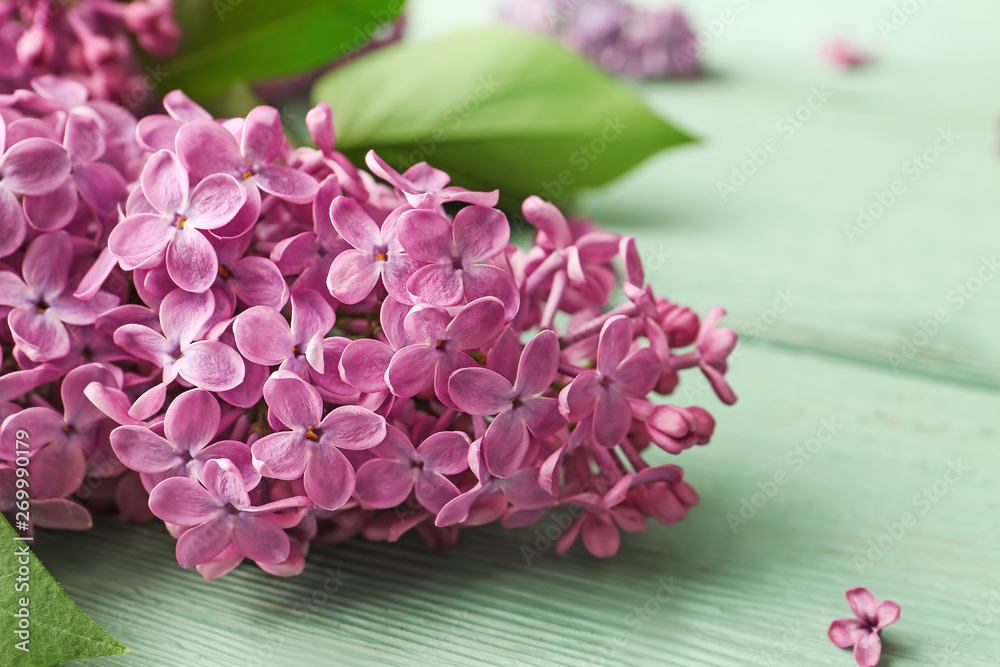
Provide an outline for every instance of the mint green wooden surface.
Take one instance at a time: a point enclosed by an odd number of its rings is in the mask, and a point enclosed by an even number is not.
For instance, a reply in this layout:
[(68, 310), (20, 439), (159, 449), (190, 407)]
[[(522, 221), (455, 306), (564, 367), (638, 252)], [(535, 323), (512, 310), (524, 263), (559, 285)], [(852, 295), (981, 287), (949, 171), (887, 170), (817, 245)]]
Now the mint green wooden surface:
[[(973, 2), (726, 0), (688, 3), (699, 22), (731, 18), (707, 48), (714, 76), (698, 82), (645, 85), (643, 91), (658, 108), (706, 142), (655, 159), (619, 183), (580, 202), (583, 213), (639, 238), (650, 278), (661, 293), (700, 309), (724, 304), (744, 342), (732, 364), (732, 383), (742, 398), (735, 408), (722, 408), (703, 384), (680, 391), (676, 402), (708, 405), (720, 422), (712, 444), (677, 457), (703, 500), (681, 525), (625, 536), (619, 557), (602, 562), (576, 550), (565, 558), (548, 551), (527, 565), (521, 547), (536, 542), (534, 529), (512, 532), (489, 527), (465, 532), (459, 548), (443, 555), (429, 552), (414, 539), (391, 545), (358, 542), (314, 551), (301, 578), (275, 579), (249, 565), (214, 583), (175, 565), (172, 540), (161, 527), (102, 522), (85, 534), (44, 534), (37, 554), (83, 609), (134, 652), (94, 665), (712, 665), (854, 665), (850, 653), (831, 646), (825, 634), (831, 620), (849, 615), (843, 591), (859, 584), (902, 605), (902, 619), (884, 633), (883, 665), (1000, 665), (1000, 491), (1000, 345), (1000, 275), (989, 277), (970, 300), (955, 296), (1000, 249), (1000, 162), (996, 127), (1000, 112), (1000, 4)], [(489, 19), (491, 3), (413, 0), (414, 35), (428, 36)], [(880, 57), (869, 69), (842, 74), (829, 69), (816, 54), (823, 39), (836, 34), (856, 36)], [(749, 181), (723, 202), (716, 183), (772, 137), (779, 148)], [(905, 192), (852, 244), (843, 228), (897, 179), (905, 181)], [(905, 163), (950, 129), (958, 138), (915, 183)], [(888, 358), (942, 309), (948, 321), (896, 370)], [(830, 98), (790, 137), (775, 125), (807, 101), (814, 86)], [(902, 5), (920, 8), (885, 39), (878, 27)], [(726, 515), (739, 515), (743, 499), (763, 506), (735, 534)]]

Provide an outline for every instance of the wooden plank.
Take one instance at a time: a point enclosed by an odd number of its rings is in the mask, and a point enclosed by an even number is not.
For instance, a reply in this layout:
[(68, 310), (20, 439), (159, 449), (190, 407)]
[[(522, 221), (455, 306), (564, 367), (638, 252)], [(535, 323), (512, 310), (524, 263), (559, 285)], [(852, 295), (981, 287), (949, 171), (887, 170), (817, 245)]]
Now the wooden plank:
[[(527, 565), (520, 547), (535, 544), (535, 529), (510, 532), (490, 527), (467, 531), (457, 550), (437, 555), (412, 540), (390, 546), (359, 541), (313, 551), (305, 574), (290, 580), (274, 578), (249, 565), (214, 583), (176, 567), (172, 540), (160, 526), (134, 527), (105, 522), (89, 534), (47, 533), (37, 547), (41, 558), (86, 612), (136, 651), (108, 665), (499, 664), (749, 665), (849, 665), (850, 655), (833, 647), (824, 635), (829, 622), (848, 613), (843, 590), (861, 584), (902, 605), (902, 620), (886, 632), (886, 665), (931, 665), (931, 655), (955, 641), (959, 650), (951, 665), (994, 665), (1000, 652), (1000, 614), (969, 636), (957, 627), (985, 608), (1000, 585), (992, 518), (998, 506), (993, 475), (1000, 461), (995, 416), (997, 395), (844, 364), (822, 357), (754, 347), (736, 362), (732, 378), (744, 396), (734, 409), (716, 411), (721, 420), (714, 443), (679, 458), (703, 501), (682, 524), (670, 529), (655, 524), (643, 535), (626, 536), (618, 558), (602, 562), (576, 550), (562, 558), (548, 550)], [(761, 504), (757, 482), (767, 485), (779, 470), (788, 478), (746, 524), (731, 530), (727, 514), (740, 514), (742, 498)], [(807, 462), (794, 452), (827, 435), (821, 427), (832, 422), (834, 434)], [(888, 548), (860, 573), (854, 557), (868, 558), (869, 539)], [(970, 468), (953, 484), (933, 486), (948, 474), (951, 462)], [(909, 511), (915, 523), (896, 538), (887, 534)], [(664, 580), (677, 588), (666, 603), (654, 602)], [(928, 487), (938, 502), (913, 499)], [(635, 613), (649, 603), (649, 616)]]

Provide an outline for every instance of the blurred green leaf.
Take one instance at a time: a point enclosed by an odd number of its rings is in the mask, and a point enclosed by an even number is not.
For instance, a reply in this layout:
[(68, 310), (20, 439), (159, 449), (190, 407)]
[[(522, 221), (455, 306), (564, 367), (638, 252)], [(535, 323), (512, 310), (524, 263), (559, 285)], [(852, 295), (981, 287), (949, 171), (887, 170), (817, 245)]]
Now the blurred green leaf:
[(175, 0), (175, 14), (183, 33), (177, 56), (160, 64), (157, 76), (163, 91), (179, 88), (195, 98), (222, 93), (236, 83), (277, 77), (303, 72), (322, 65), (360, 48), (379, 32), (382, 26), (397, 18), (406, 0)]
[[(22, 541), (16, 540), (17, 534), (5, 518), (0, 517), (0, 623), (3, 639), (0, 643), (0, 663), (6, 667), (47, 667), (71, 660), (118, 655), (130, 651), (97, 625), (79, 609)], [(27, 632), (27, 636), (15, 634), (17, 631)]]
[(389, 46), (322, 77), (313, 89), (313, 102), (327, 101), (333, 109), (339, 148), (357, 161), (371, 148), (400, 171), (423, 160), (452, 174), (455, 184), (484, 191), (499, 188), (508, 208), (532, 193), (557, 201), (566, 199), (580, 189), (607, 183), (662, 149), (692, 141), (692, 137), (656, 115), (634, 91), (550, 39), (506, 29), (481, 29), (449, 36), (432, 42)]

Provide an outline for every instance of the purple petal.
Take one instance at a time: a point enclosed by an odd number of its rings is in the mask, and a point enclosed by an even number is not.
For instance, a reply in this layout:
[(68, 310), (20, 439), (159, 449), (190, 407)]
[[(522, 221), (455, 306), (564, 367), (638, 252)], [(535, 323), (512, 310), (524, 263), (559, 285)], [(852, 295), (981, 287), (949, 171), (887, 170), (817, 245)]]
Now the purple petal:
[(387, 344), (371, 339), (357, 339), (346, 346), (340, 361), (340, 371), (344, 379), (360, 391), (366, 393), (374, 393), (387, 390), (385, 375), (393, 356), (393, 350)]
[(466, 368), (455, 371), (449, 378), (449, 394), (453, 402), (464, 412), (479, 416), (493, 415), (511, 409), (515, 392), (509, 381), (493, 371), (483, 368)]
[(623, 394), (635, 397), (645, 397), (656, 385), (660, 377), (660, 360), (651, 348), (644, 348), (631, 355), (622, 362), (612, 376), (614, 387)]
[(255, 442), (252, 446), (253, 458), (261, 464), (261, 472), (268, 476), (286, 480), (299, 479), (305, 471), (309, 449), (301, 433), (287, 432), (278, 432), (266, 436)]
[(446, 331), (452, 319), (447, 310), (422, 304), (410, 309), (403, 321), (404, 332), (416, 340), (434, 344), (446, 337)]
[(624, 439), (630, 429), (632, 420), (632, 413), (628, 400), (614, 389), (605, 389), (598, 397), (595, 405), (594, 416), (594, 437), (596, 442), (603, 447), (614, 447)]
[(331, 294), (345, 304), (355, 304), (366, 298), (376, 286), (380, 273), (377, 263), (368, 252), (357, 250), (346, 250), (338, 255), (331, 265), (327, 279), (327, 286)]
[(420, 268), (413, 272), (407, 281), (406, 286), (407, 291), (436, 306), (452, 306), (460, 304), (464, 299), (464, 290), (460, 273), (447, 264), (432, 264)]
[(181, 526), (196, 526), (212, 519), (219, 511), (222, 506), (204, 487), (194, 479), (182, 477), (174, 477), (160, 482), (150, 493), (149, 504), (150, 510), (161, 520)]
[(511, 275), (505, 270), (493, 265), (483, 264), (468, 267), (463, 273), (463, 282), (466, 300), (472, 301), (485, 297), (495, 297), (503, 303), (505, 310), (505, 316), (508, 321), (513, 319), (517, 314), (520, 304), (520, 299), (517, 287)]
[(293, 343), (289, 324), (282, 315), (268, 306), (254, 306), (241, 313), (232, 324), (238, 350), (251, 362), (267, 366), (279, 364), (293, 355), (292, 348)]
[(565, 425), (566, 421), (559, 412), (557, 399), (548, 397), (538, 397), (525, 400), (520, 409), (521, 415), (532, 434), (539, 438), (545, 438), (553, 434)]
[(43, 235), (35, 239), (28, 248), (25, 254), (22, 270), (26, 284), (42, 295), (54, 297), (62, 292), (65, 288), (73, 257), (73, 253), (71, 237), (65, 232), (61, 231)]
[(335, 324), (335, 315), (327, 300), (313, 290), (297, 290), (291, 294), (292, 313), (291, 318), (291, 330), (292, 340), (299, 344), (304, 344), (316, 335), (325, 336)]
[(91, 163), (77, 166), (73, 174), (73, 180), (83, 200), (92, 207), (98, 216), (107, 219), (116, 219), (117, 206), (124, 201), (128, 193), (127, 183), (118, 171), (109, 165), (101, 163)]
[(171, 117), (161, 114), (149, 116), (139, 119), (136, 129), (136, 135), (137, 143), (146, 151), (153, 152), (163, 149), (174, 149), (177, 131), (182, 127), (183, 123)]
[(183, 463), (183, 459), (178, 451), (165, 439), (157, 435), (144, 426), (119, 426), (110, 434), (110, 443), (116, 455), (130, 469), (145, 473), (159, 473), (168, 471)]
[(73, 180), (67, 180), (52, 192), (45, 195), (25, 195), (23, 199), (24, 215), (32, 227), (39, 231), (46, 232), (59, 230), (65, 227), (73, 218), (77, 211), (78, 201), (77, 189)]
[(175, 364), (180, 376), (195, 386), (205, 390), (218, 392), (233, 389), (243, 381), (245, 374), (245, 369), (243, 361), (239, 354), (232, 348), (219, 341), (200, 341), (184, 348), (183, 355)]
[(161, 150), (150, 157), (143, 168), (141, 176), (141, 187), (147, 201), (158, 211), (166, 216), (182, 213), (189, 197), (189, 176), (175, 153), (168, 150)]
[(479, 206), (469, 206), (460, 210), (455, 217), (454, 226), (455, 245), (464, 260), (469, 263), (488, 260), (504, 252), (509, 242), (510, 230), (506, 216), (496, 209)]
[(525, 200), (522, 206), (522, 211), (524, 215), (540, 232), (546, 236), (549, 242), (557, 248), (564, 248), (572, 243), (572, 236), (567, 221), (557, 207), (533, 194)]
[(13, 193), (4, 187), (0, 187), (0, 257), (4, 257), (14, 253), (25, 240), (26, 232), (26, 221), (21, 203)]
[(871, 625), (872, 625), (877, 613), (877, 601), (873, 594), (864, 587), (853, 587), (846, 592), (845, 596), (854, 614), (860, 619)]
[(160, 215), (148, 213), (140, 213), (122, 219), (111, 231), (108, 241), (108, 247), (116, 257), (125, 259), (142, 260), (152, 257), (162, 250), (173, 237), (176, 227), (166, 218)]
[(232, 542), (232, 530), (227, 518), (221, 517), (195, 526), (184, 532), (178, 540), (175, 551), (178, 562), (182, 567), (186, 568), (205, 563), (213, 559), (225, 550)]
[(432, 380), (435, 366), (437, 362), (438, 353), (426, 345), (418, 344), (402, 348), (393, 355), (386, 373), (386, 380), (394, 395), (404, 398), (414, 396), (428, 386)]
[(620, 533), (608, 516), (587, 515), (583, 520), (582, 536), (585, 547), (595, 556), (601, 558), (610, 558), (616, 554), (620, 545)]
[(881, 652), (881, 639), (877, 632), (872, 631), (860, 638), (854, 647), (854, 656), (856, 661), (860, 667), (876, 667), (879, 661)]
[(15, 193), (25, 195), (41, 195), (53, 191), (69, 177), (71, 167), (69, 154), (61, 145), (49, 139), (37, 138), (31, 138), (21, 141), (8, 149), (0, 162), (0, 174), (3, 180), (3, 187)]
[(177, 134), (175, 143), (178, 157), (186, 170), (197, 178), (203, 178), (216, 173), (223, 173), (241, 177), (249, 166), (241, 154), (236, 140), (229, 131), (210, 120), (196, 120), (181, 127)]
[(31, 297), (31, 293), (28, 288), (19, 276), (10, 271), (0, 271), (0, 305), (13, 306), (13, 307), (22, 306), (34, 306)]
[(426, 210), (410, 210), (400, 217), (397, 228), (399, 241), (408, 254), (420, 261), (433, 263), (446, 261), (450, 264), (456, 252), (454, 244), (452, 228), (447, 219), (436, 213)]
[(378, 226), (358, 203), (346, 197), (338, 196), (332, 202), (329, 213), (333, 224), (338, 233), (349, 243), (357, 249), (371, 253), (381, 244), (381, 233)]
[(448, 327), (446, 334), (453, 348), (464, 350), (474, 349), (482, 346), (498, 337), (504, 328), (504, 304), (497, 299), (490, 297), (485, 297), (471, 302), (460, 311)]
[(540, 393), (549, 388), (557, 375), (560, 356), (560, 349), (557, 335), (552, 330), (545, 330), (536, 335), (525, 347), (522, 352), (514, 388), (515, 393), (522, 397), (532, 396)]
[(357, 406), (343, 406), (335, 409), (323, 419), (319, 426), (322, 432), (320, 442), (326, 446), (332, 446), (350, 450), (360, 450), (372, 448), (382, 442), (386, 435), (386, 422), (383, 417), (365, 408)]
[(51, 500), (36, 500), (31, 503), (31, 518), (33, 523), (38, 526), (51, 529), (72, 530), (86, 530), (91, 528), (93, 524), (91, 516), (87, 509), (75, 502), (63, 499), (53, 499)]
[(215, 310), (215, 298), (211, 292), (199, 293), (190, 293), (180, 290), (173, 290), (161, 301), (159, 316), (162, 333), (170, 341), (182, 345), (195, 339), (200, 331), (212, 316)]
[(855, 618), (843, 619), (834, 621), (829, 628), (828, 635), (832, 643), (841, 648), (845, 648), (856, 644), (859, 640), (870, 632), (869, 628), (861, 621)]
[(49, 311), (40, 315), (34, 309), (16, 308), (8, 314), (8, 323), (14, 341), (32, 361), (39, 362), (60, 359), (66, 356), (70, 350), (70, 339), (65, 326)]
[(456, 474), (468, 468), (468, 458), (470, 447), (469, 437), (465, 433), (453, 431), (445, 431), (436, 433), (428, 437), (417, 449), (418, 456), (425, 464), (425, 470), (429, 470), (444, 474)]
[(233, 220), (247, 201), (247, 191), (239, 185), (235, 178), (227, 174), (213, 174), (200, 182), (193, 191), (190, 202), (184, 212), (189, 226), (207, 230), (217, 230)]
[(405, 501), (414, 485), (418, 469), (411, 467), (409, 461), (403, 462), (384, 459), (373, 459), (363, 464), (358, 471), (356, 482), (356, 492), (360, 500), (366, 504), (376, 508), (388, 508), (396, 506)]
[(422, 471), (418, 474), (415, 486), (415, 491), (418, 502), (432, 512), (438, 512), (449, 502), (459, 495), (459, 490), (451, 481), (439, 474)]
[(175, 233), (173, 240), (166, 250), (166, 265), (171, 279), (179, 287), (189, 292), (200, 293), (207, 291), (213, 285), (218, 273), (218, 260), (215, 250), (205, 236), (197, 228), (187, 227)]
[(900, 614), (900, 609), (899, 605), (891, 601), (885, 601), (878, 605), (875, 616), (876, 624), (876, 629), (882, 629), (898, 621)]
[(288, 299), (288, 287), (277, 266), (270, 260), (264, 257), (254, 256), (248, 256), (238, 262), (235, 266), (230, 268), (231, 276), (229, 283), (233, 288), (238, 297), (248, 306), (256, 306), (261, 305), (280, 310)]
[(291, 428), (304, 428), (318, 425), (322, 418), (323, 402), (317, 390), (294, 374), (279, 371), (264, 384), (264, 397), (270, 409), (281, 422)]
[(223, 506), (228, 504), (240, 509), (246, 508), (251, 504), (241, 473), (232, 462), (225, 459), (211, 459), (205, 463), (202, 472), (202, 477), (206, 488)]
[(322, 508), (332, 511), (338, 509), (350, 499), (355, 487), (355, 473), (349, 461), (335, 446), (319, 446), (314, 449), (304, 475), (304, 487), (309, 498)]
[(244, 157), (253, 164), (268, 164), (276, 158), (281, 148), (284, 137), (282, 130), (281, 121), (278, 111), (271, 106), (258, 106), (250, 111), (244, 122), (241, 143), (241, 151)]
[(221, 419), (221, 411), (217, 401), (210, 392), (194, 388), (179, 395), (172, 402), (166, 412), (164, 424), (165, 437), (171, 442), (194, 453), (210, 443), (215, 437), (218, 431)]
[(571, 422), (578, 423), (590, 415), (593, 411), (597, 400), (602, 391), (599, 374), (593, 370), (587, 370), (582, 372), (568, 385), (560, 393), (559, 398), (560, 412)]
[(312, 177), (307, 174), (287, 166), (277, 165), (264, 165), (257, 168), (254, 180), (262, 190), (291, 203), (304, 204), (312, 202), (315, 198), (319, 189), (319, 183)]
[(629, 351), (632, 341), (633, 328), (631, 319), (622, 315), (610, 318), (603, 326), (601, 331), (597, 357), (597, 370), (603, 375), (608, 376), (613, 375)]
[(116, 344), (137, 357), (151, 361), (162, 367), (172, 360), (172, 355), (174, 351), (174, 346), (158, 333), (147, 327), (135, 324), (127, 324), (118, 328), (115, 332), (113, 338)]
[(290, 547), (288, 535), (281, 529), (264, 519), (250, 516), (241, 516), (233, 524), (233, 538), (240, 551), (244, 556), (260, 563), (280, 563), (288, 558)]
[(483, 451), (486, 463), (490, 473), (498, 477), (508, 477), (518, 470), (527, 452), (529, 441), (528, 431), (523, 420), (513, 410), (500, 413), (490, 424), (483, 440)]

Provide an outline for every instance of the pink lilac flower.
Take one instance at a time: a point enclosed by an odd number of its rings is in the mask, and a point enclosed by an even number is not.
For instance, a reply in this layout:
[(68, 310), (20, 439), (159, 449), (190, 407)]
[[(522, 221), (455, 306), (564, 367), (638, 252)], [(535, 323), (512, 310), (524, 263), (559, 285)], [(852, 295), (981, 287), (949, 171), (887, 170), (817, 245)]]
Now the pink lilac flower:
[(823, 47), (823, 54), (827, 61), (838, 68), (845, 69), (851, 69), (863, 66), (869, 64), (872, 60), (871, 55), (859, 49), (856, 45), (845, 39), (838, 38), (827, 42)]
[(226, 174), (235, 178), (241, 183), (247, 193), (246, 208), (240, 215), (240, 224), (229, 230), (228, 236), (239, 236), (254, 224), (261, 211), (261, 190), (289, 202), (302, 204), (312, 202), (320, 188), (315, 179), (288, 166), (275, 164), (285, 141), (278, 112), (270, 107), (262, 106), (251, 110), (243, 125), (239, 142), (229, 130), (209, 120), (196, 120), (186, 124), (178, 131), (175, 142), (180, 162), (189, 173), (197, 178), (206, 178), (214, 174)]
[(414, 491), (418, 502), (430, 512), (439, 512), (444, 505), (459, 495), (459, 490), (447, 477), (468, 469), (469, 437), (463, 432), (444, 431), (433, 434), (415, 448), (405, 434), (395, 427), (389, 427), (386, 437), (372, 452), (376, 458), (367, 461), (358, 469), (356, 483), (357, 495), (362, 502), (375, 508), (389, 508), (401, 504)]
[(498, 373), (484, 368), (461, 368), (450, 375), (449, 394), (460, 410), (476, 416), (495, 415), (484, 435), (482, 447), (486, 464), (493, 476), (508, 477), (519, 469), (527, 453), (529, 442), (529, 431), (537, 438), (548, 437), (564, 425), (565, 421), (559, 413), (557, 398), (537, 395), (549, 390), (558, 372), (559, 346), (557, 337), (552, 331), (542, 331), (526, 345), (521, 355), (514, 384)]
[(137, 357), (152, 362), (161, 368), (164, 386), (179, 377), (197, 387), (211, 391), (223, 391), (234, 388), (243, 380), (245, 371), (242, 359), (235, 350), (219, 341), (197, 339), (214, 312), (214, 298), (211, 292), (196, 294), (178, 290), (173, 291), (164, 298), (159, 309), (160, 332), (140, 324), (125, 324), (114, 332), (114, 342)]
[(609, 72), (637, 79), (656, 79), (668, 77), (692, 77), (700, 74), (698, 41), (684, 13), (676, 6), (645, 9), (620, 0), (512, 0), (501, 9), (501, 18), (526, 29), (555, 36), (570, 48), (581, 53)]
[(71, 343), (66, 325), (89, 325), (94, 323), (99, 313), (118, 304), (118, 298), (100, 291), (87, 302), (72, 296), (68, 284), (73, 258), (72, 239), (65, 231), (40, 235), (32, 242), (25, 253), (23, 263), (23, 280), (12, 272), (0, 271), (0, 305), (14, 307), (6, 317), (11, 333), (20, 350), (32, 361), (41, 362), (60, 359), (70, 353)]
[(206, 462), (215, 459), (227, 459), (236, 466), (248, 487), (254, 487), (260, 480), (260, 474), (253, 468), (250, 447), (238, 441), (215, 441), (221, 424), (221, 411), (218, 403), (211, 393), (201, 389), (193, 389), (179, 395), (166, 410), (162, 436), (146, 426), (125, 424), (111, 432), (110, 443), (116, 455), (129, 468), (143, 474), (142, 479), (150, 490), (162, 479), (177, 476), (201, 478)]
[(420, 265), (413, 257), (405, 254), (397, 236), (397, 216), (392, 215), (379, 227), (359, 204), (341, 195), (332, 202), (330, 216), (336, 230), (353, 248), (340, 253), (331, 264), (327, 284), (331, 294), (344, 303), (355, 304), (366, 298), (380, 281), (393, 298), (404, 303), (413, 303), (407, 289), (407, 281)]
[(519, 304), (517, 288), (510, 274), (498, 266), (482, 263), (502, 255), (506, 249), (509, 241), (509, 227), (505, 216), (495, 209), (472, 205), (464, 208), (456, 214), (453, 224), (434, 211), (416, 210), (405, 212), (399, 220), (399, 240), (408, 255), (425, 264), (410, 275), (406, 285), (408, 291), (434, 306), (453, 306), (487, 296), (494, 296), (503, 302), (509, 319), (516, 315)]
[(453, 372), (461, 368), (474, 366), (475, 362), (467, 353), (491, 342), (502, 332), (504, 321), (504, 307), (500, 301), (492, 297), (483, 297), (463, 307), (453, 319), (445, 309), (417, 305), (407, 315), (404, 321), (405, 331), (418, 342), (398, 350), (393, 356), (386, 372), (387, 383), (395, 395), (403, 397), (415, 396), (432, 383), (437, 399), (449, 407), (455, 407), (448, 391), (448, 381)]
[(830, 626), (828, 634), (831, 641), (837, 646), (843, 648), (854, 646), (854, 657), (860, 667), (874, 667), (878, 664), (881, 653), (881, 630), (897, 621), (900, 615), (900, 606), (892, 601), (878, 602), (871, 592), (863, 587), (853, 587), (845, 593), (852, 611), (857, 618), (835, 620)]
[[(9, 324), (0, 340), (0, 511), (10, 510), (13, 443), (22, 429), (31, 432), (32, 507), (38, 527), (86, 529), (92, 513), (113, 513), (133, 522), (159, 517), (178, 541), (178, 560), (207, 578), (221, 577), (249, 558), (277, 577), (301, 573), (312, 543), (336, 543), (352, 537), (393, 541), (412, 531), (434, 549), (454, 546), (463, 528), (498, 521), (507, 529), (532, 525), (553, 507), (570, 504), (583, 511), (559, 547), (564, 551), (580, 535), (589, 551), (604, 558), (618, 551), (621, 531), (640, 531), (650, 518), (668, 527), (683, 519), (700, 500), (678, 466), (646, 463), (652, 444), (676, 456), (710, 441), (716, 421), (706, 410), (654, 401), (651, 390), (668, 397), (698, 367), (726, 403), (736, 399), (725, 377), (736, 334), (719, 326), (724, 311), (715, 308), (704, 319), (659, 295), (645, 277), (638, 240), (608, 232), (532, 196), (521, 209), (539, 233), (526, 248), (515, 247), (495, 193), (476, 193), (449, 185), (449, 176), (423, 163), (400, 174), (371, 154), (371, 174), (336, 151), (331, 110), (320, 104), (305, 119), (316, 146), (290, 147), (275, 109), (260, 106), (246, 117), (218, 121), (178, 90), (165, 96), (163, 112), (138, 120), (118, 104), (92, 98), (82, 83), (48, 75), (0, 99), (5, 154), (0, 163), (0, 206), (5, 207), (0, 312)], [(164, 3), (152, 2), (126, 19), (153, 40), (162, 27)]]
[(371, 150), (366, 157), (366, 162), (371, 171), (394, 186), (403, 194), (410, 206), (416, 209), (435, 209), (445, 203), (454, 202), (462, 202), (487, 207), (496, 206), (500, 193), (496, 190), (487, 193), (473, 192), (454, 186), (447, 185), (451, 179), (447, 173), (436, 169), (423, 162), (411, 167), (402, 174), (393, 169)]
[(16, 196), (23, 195), (29, 199), (49, 194), (67, 180), (71, 169), (70, 156), (62, 146), (51, 139), (36, 137), (25, 138), (12, 144), (8, 143), (6, 122), (0, 117), (0, 144), (7, 146), (0, 160), (0, 258), (10, 255), (24, 242), (26, 235), (26, 220), (23, 206)]
[(341, 450), (355, 451), (369, 449), (379, 444), (386, 436), (385, 418), (358, 406), (340, 406), (323, 417), (323, 401), (317, 390), (294, 374), (279, 371), (264, 386), (264, 397), (274, 417), (287, 429), (264, 437), (253, 444), (252, 451), (262, 473), (278, 479), (303, 479), (306, 495), (319, 506), (329, 510), (336, 510), (347, 502), (355, 488), (355, 472), (350, 462)]
[(289, 538), (282, 528), (288, 521), (280, 513), (290, 511), (297, 516), (299, 508), (307, 507), (310, 501), (300, 495), (257, 506), (253, 505), (242, 475), (233, 463), (224, 459), (214, 459), (205, 463), (201, 482), (188, 477), (174, 477), (163, 481), (150, 493), (149, 506), (155, 515), (166, 522), (187, 528), (180, 536), (176, 549), (178, 561), (182, 567), (190, 567), (206, 562), (233, 544), (242, 556), (264, 563), (276, 563), (287, 559), (290, 547)]
[(170, 278), (177, 286), (190, 292), (205, 292), (215, 282), (219, 268), (217, 253), (202, 231), (217, 229), (230, 222), (244, 204), (245, 194), (236, 179), (226, 174), (210, 174), (190, 192), (188, 174), (174, 153), (164, 150), (151, 157), (142, 171), (142, 192), (154, 211), (127, 216), (112, 231), (108, 241), (110, 250), (121, 260), (127, 260), (134, 267), (165, 251), (165, 262)]
[(654, 388), (659, 375), (659, 361), (652, 349), (646, 348), (629, 353), (632, 344), (633, 328), (631, 320), (624, 316), (616, 316), (605, 323), (601, 331), (597, 353), (597, 369), (581, 371), (572, 382), (561, 391), (559, 398), (560, 410), (569, 421), (578, 422), (593, 414), (593, 438), (602, 447), (613, 447), (624, 439), (631, 425), (632, 411), (628, 397), (644, 397)]

